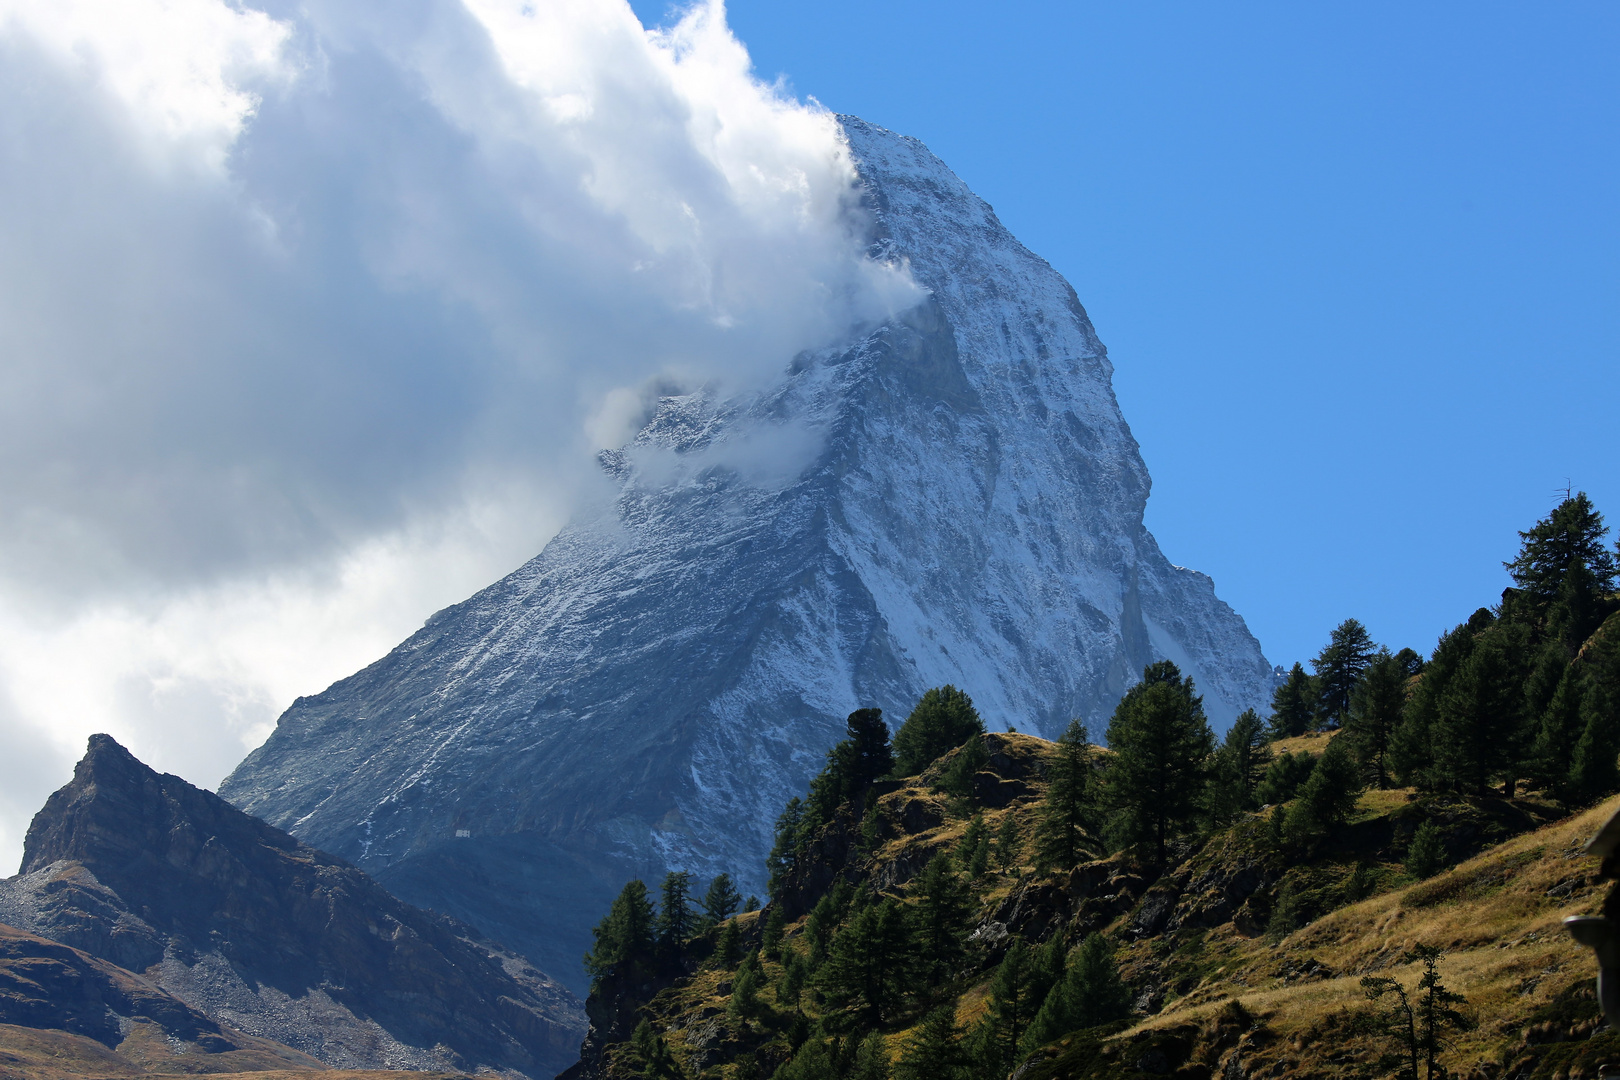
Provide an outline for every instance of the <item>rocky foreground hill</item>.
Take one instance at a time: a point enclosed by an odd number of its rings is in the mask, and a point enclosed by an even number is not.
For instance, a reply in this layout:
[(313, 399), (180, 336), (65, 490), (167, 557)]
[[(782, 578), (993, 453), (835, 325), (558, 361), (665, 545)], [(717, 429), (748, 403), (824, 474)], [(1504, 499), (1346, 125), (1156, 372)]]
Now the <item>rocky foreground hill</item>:
[(173, 1046), (211, 1062), (205, 1072), (311, 1068), (487, 1071), (542, 1080), (575, 1059), (583, 1027), (578, 1000), (522, 958), (449, 918), (403, 904), (358, 869), (306, 845), (174, 776), (154, 773), (108, 736), (94, 736), (70, 783), (52, 795), (29, 829), (21, 873), (0, 885), (0, 1025), (58, 1030), (103, 1045), (111, 1065), (150, 1057), (140, 1046)]
[[(604, 971), (587, 1005), (593, 1029), (571, 1080), (656, 1076), (685, 1078), (875, 1076), (870, 1038), (886, 1053), (896, 1076), (989, 1076), (938, 1046), (916, 1058), (929, 1023), (953, 1024), (964, 1052), (995, 1011), (1006, 1022), (1019, 984), (1006, 976), (1012, 952), (1024, 949), (1026, 978), (1064, 954), (1071, 969), (1091, 933), (1108, 940), (1126, 995), (1119, 1020), (1022, 1047), (1008, 1072), (1022, 1080), (1173, 1076), (1183, 1078), (1367, 1078), (1403, 1075), (1404, 1045), (1387, 1019), (1391, 997), (1370, 1001), (1366, 978), (1393, 980), (1417, 1003), (1423, 968), (1415, 947), (1435, 948), (1443, 987), (1459, 995), (1456, 1023), (1443, 1027), (1439, 1063), (1451, 1077), (1596, 1078), (1600, 1062), (1620, 1063), (1620, 1036), (1602, 1023), (1595, 1000), (1593, 955), (1563, 932), (1564, 916), (1596, 913), (1603, 897), (1598, 860), (1584, 853), (1585, 843), (1620, 805), (1616, 798), (1574, 815), (1542, 797), (1461, 797), (1403, 789), (1366, 791), (1343, 828), (1308, 853), (1279, 851), (1268, 823), (1281, 807), (1245, 814), (1229, 827), (1176, 845), (1163, 862), (1128, 852), (1043, 874), (1017, 846), (1035, 827), (1053, 747), (1031, 736), (984, 735), (984, 764), (965, 795), (940, 790), (949, 758), (918, 778), (874, 784), (823, 828), (766, 910), (739, 915), (728, 944), (716, 932), (694, 938), (683, 951)], [(943, 852), (972, 892), (961, 967), (935, 983), (896, 987), (893, 1009), (874, 1029), (837, 996), (825, 969), (858, 955), (838, 940), (886, 903), (915, 913), (937, 883), (925, 884), (931, 859)], [(1419, 879), (1402, 863), (1422, 822), (1438, 829), (1441, 872)], [(1333, 736), (1317, 735), (1276, 744), (1276, 752), (1320, 753)], [(975, 876), (970, 830), (995, 839)]]

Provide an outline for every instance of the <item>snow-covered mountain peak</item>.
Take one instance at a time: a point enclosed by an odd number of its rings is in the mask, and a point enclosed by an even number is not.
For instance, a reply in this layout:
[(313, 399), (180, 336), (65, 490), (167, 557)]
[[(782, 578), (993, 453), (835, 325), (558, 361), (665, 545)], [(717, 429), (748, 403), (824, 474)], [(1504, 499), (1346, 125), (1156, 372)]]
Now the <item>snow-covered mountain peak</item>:
[(704, 875), (725, 869), (757, 891), (775, 814), (815, 773), (851, 709), (877, 705), (897, 724), (924, 689), (949, 682), (969, 690), (990, 725), (1053, 735), (1077, 715), (1100, 731), (1117, 699), (1149, 661), (1169, 657), (1194, 676), (1218, 722), (1269, 698), (1271, 671), (1252, 636), (1203, 575), (1171, 566), (1141, 523), (1150, 479), (1112, 392), (1110, 360), (1068, 282), (1009, 234), (989, 208), (919, 142), (846, 117), (841, 120), (863, 180), (874, 258), (905, 260), (928, 297), (914, 308), (843, 343), (798, 357), (775, 386), (728, 398), (708, 389), (661, 398), (637, 437), (601, 459), (620, 487), (612, 506), (565, 528), (533, 561), (430, 623), (378, 663), (287, 710), (274, 734), (221, 787), (232, 801), (315, 844), (357, 861), (405, 898), (454, 913), (533, 956), (560, 978), (575, 970), (591, 926), (626, 877), (680, 866)]

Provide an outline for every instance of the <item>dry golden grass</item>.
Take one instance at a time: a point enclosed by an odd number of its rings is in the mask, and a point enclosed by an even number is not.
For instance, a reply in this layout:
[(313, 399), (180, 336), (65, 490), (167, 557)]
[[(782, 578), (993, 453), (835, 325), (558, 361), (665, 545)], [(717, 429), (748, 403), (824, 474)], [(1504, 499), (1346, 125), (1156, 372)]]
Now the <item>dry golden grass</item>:
[(1274, 756), (1279, 756), (1284, 753), (1294, 753), (1305, 751), (1319, 755), (1338, 734), (1337, 730), (1329, 732), (1313, 732), (1303, 735), (1275, 741), (1269, 744)]
[[(1221, 973), (1122, 1036), (1209, 1018), (1221, 1004), (1234, 998), (1252, 1013), (1264, 1016), (1283, 1037), (1311, 1035), (1329, 1015), (1363, 1004), (1360, 977), (1373, 972), (1398, 979), (1409, 988), (1417, 982), (1417, 968), (1402, 959), (1416, 943), (1444, 949), (1441, 971), (1447, 985), (1467, 997), (1470, 1008), (1487, 1022), (1456, 1040), (1446, 1064), (1463, 1069), (1493, 1052), (1519, 1023), (1573, 984), (1595, 975), (1594, 957), (1565, 934), (1560, 923), (1566, 916), (1592, 913), (1600, 906), (1605, 885), (1596, 879), (1598, 860), (1583, 853), (1584, 844), (1620, 805), (1619, 796), (1574, 817), (1520, 836), (1429, 880), (1337, 910), (1276, 943), (1238, 938), (1228, 926), (1210, 934), (1210, 944), (1231, 947), (1237, 956)], [(1324, 965), (1335, 977), (1303, 982), (1283, 974), (1307, 958)]]

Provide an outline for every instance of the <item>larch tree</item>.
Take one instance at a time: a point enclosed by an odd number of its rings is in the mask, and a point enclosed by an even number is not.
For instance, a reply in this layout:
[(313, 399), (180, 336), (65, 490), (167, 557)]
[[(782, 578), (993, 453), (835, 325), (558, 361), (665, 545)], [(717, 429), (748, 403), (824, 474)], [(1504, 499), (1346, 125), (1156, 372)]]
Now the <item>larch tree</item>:
[(1384, 648), (1377, 654), (1352, 693), (1351, 704), (1342, 738), (1348, 739), (1368, 780), (1380, 789), (1389, 787), (1389, 751), (1404, 714), (1408, 676), (1405, 665)]
[(1093, 810), (1093, 752), (1085, 726), (1077, 719), (1072, 720), (1056, 744), (1047, 766), (1048, 786), (1040, 807), (1033, 839), (1036, 866), (1039, 870), (1066, 869), (1079, 863), (1086, 855), (1086, 832)]
[(1202, 804), (1206, 762), (1213, 750), (1214, 739), (1193, 683), (1171, 661), (1160, 661), (1145, 668), (1143, 681), (1130, 689), (1116, 708), (1106, 734), (1112, 754), (1105, 774), (1106, 796), (1111, 810), (1110, 829), (1122, 843), (1150, 841), (1162, 862), (1168, 841), (1192, 821)]
[(1284, 683), (1273, 691), (1272, 710), (1268, 733), (1272, 740), (1301, 736), (1313, 728), (1316, 722), (1318, 695), (1314, 680), (1297, 661), (1292, 667)]
[(921, 772), (940, 756), (961, 745), (974, 735), (984, 734), (985, 727), (969, 696), (951, 684), (926, 691), (896, 734), (894, 740), (894, 773), (899, 776), (912, 776)]
[(1609, 530), (1584, 491), (1564, 499), (1548, 517), (1536, 523), (1529, 531), (1521, 532), (1521, 551), (1515, 559), (1504, 563), (1522, 594), (1516, 598), (1532, 619), (1541, 622), (1549, 634), (1562, 639), (1573, 652), (1613, 608), (1612, 596), (1620, 566), (1603, 541)]
[(1319, 716), (1322, 722), (1333, 725), (1342, 724), (1349, 713), (1352, 695), (1356, 686), (1376, 655), (1377, 649), (1364, 626), (1353, 618), (1344, 621), (1332, 632), (1329, 643), (1313, 661), (1318, 699)]

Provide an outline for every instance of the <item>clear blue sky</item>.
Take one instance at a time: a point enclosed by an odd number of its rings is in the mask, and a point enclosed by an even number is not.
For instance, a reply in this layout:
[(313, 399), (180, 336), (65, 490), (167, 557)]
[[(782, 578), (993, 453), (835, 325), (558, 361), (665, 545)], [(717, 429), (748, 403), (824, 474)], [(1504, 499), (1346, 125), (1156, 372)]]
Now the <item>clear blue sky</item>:
[[(1310, 658), (1340, 619), (1355, 615), (1389, 645), (1431, 649), (1438, 633), (1499, 596), (1520, 530), (1548, 511), (1567, 478), (1620, 525), (1620, 122), (1620, 4), (1142, 4), (732, 0), (729, 19), (765, 77), (784, 76), (798, 94), (922, 139), (980, 193), (1024, 242), (1069, 276), (1113, 355), (1118, 393), (1155, 481), (1147, 521), (1171, 560), (1209, 572), (1276, 663)], [(637, 0), (643, 21), (659, 22), (668, 6)]]

